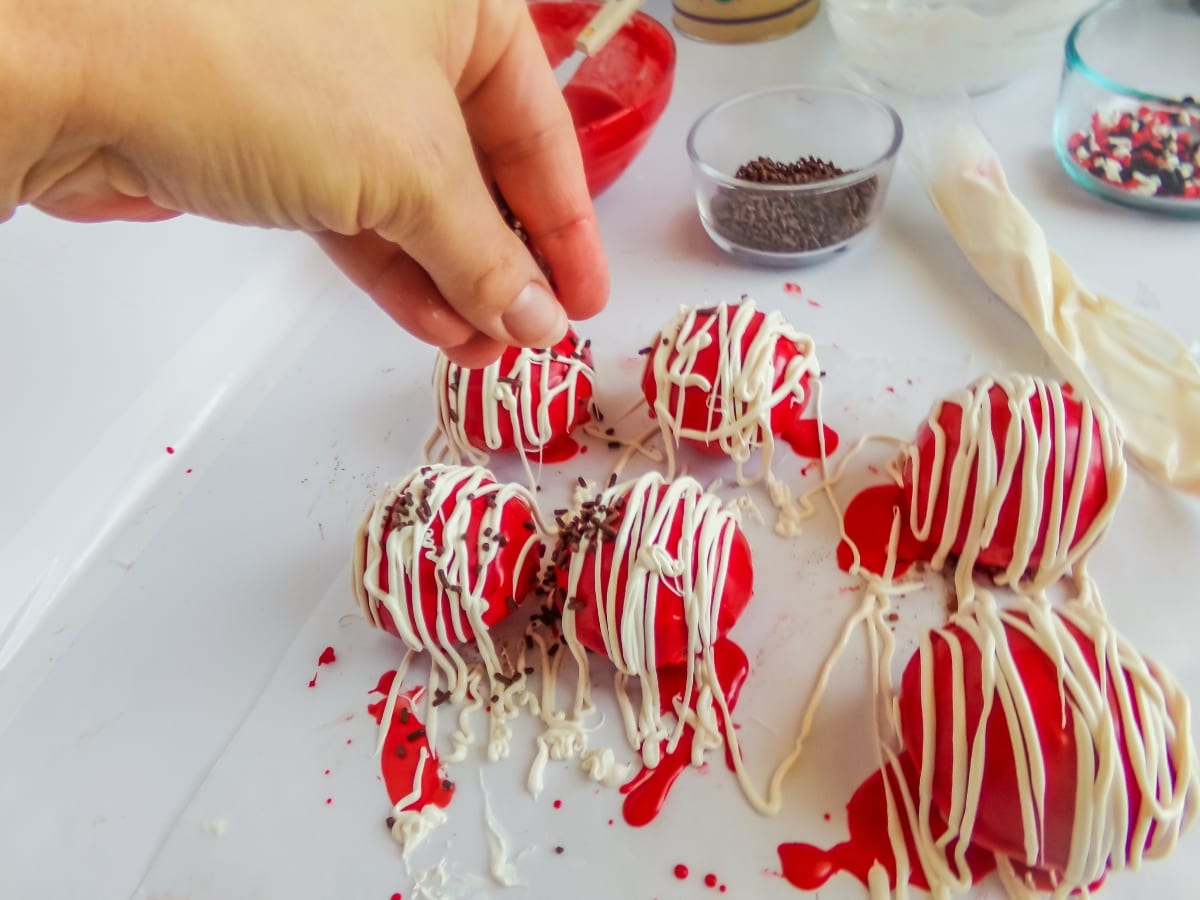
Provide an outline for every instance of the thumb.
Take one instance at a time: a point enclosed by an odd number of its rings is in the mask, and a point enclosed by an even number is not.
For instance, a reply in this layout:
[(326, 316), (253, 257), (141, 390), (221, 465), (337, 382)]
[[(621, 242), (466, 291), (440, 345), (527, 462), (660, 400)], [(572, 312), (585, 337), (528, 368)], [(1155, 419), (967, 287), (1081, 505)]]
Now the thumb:
[(396, 217), (377, 226), (378, 234), (400, 246), (423, 267), (449, 305), (481, 333), (506, 344), (546, 348), (564, 337), (568, 324), (566, 313), (528, 249), (503, 219), (482, 176), (458, 103), (448, 86), (439, 86), (442, 102), (435, 104), (440, 122), (431, 125), (430, 145), (437, 151), (427, 155), (419, 182), (409, 185), (408, 196), (398, 199)]

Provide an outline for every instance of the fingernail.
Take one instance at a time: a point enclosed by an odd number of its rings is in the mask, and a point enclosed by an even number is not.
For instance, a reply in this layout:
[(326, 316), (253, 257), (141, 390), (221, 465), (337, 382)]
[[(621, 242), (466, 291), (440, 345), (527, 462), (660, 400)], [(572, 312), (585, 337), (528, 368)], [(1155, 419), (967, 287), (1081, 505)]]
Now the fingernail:
[(567, 329), (567, 319), (564, 311), (555, 297), (539, 282), (530, 282), (519, 293), (502, 317), (502, 322), (511, 337), (520, 344), (541, 348), (549, 347), (563, 338)]

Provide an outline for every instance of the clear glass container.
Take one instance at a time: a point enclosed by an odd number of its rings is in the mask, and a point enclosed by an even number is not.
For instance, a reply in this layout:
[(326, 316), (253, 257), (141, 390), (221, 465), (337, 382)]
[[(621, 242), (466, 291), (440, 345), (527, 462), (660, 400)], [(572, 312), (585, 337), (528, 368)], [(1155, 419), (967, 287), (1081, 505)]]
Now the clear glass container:
[(1119, 0), (1103, 4), (1080, 19), (1067, 38), (1063, 73), (1054, 126), (1054, 147), (1068, 176), (1091, 192), (1114, 202), (1164, 212), (1200, 217), (1200, 15), (1193, 0)]
[[(849, 246), (869, 229), (883, 207), (903, 133), (901, 119), (889, 106), (859, 91), (833, 86), (797, 85), (767, 88), (732, 98), (708, 110), (693, 126), (687, 138), (699, 212), (705, 230), (718, 246), (739, 258), (759, 265), (792, 266), (815, 262)], [(742, 166), (763, 156), (786, 164), (813, 157), (839, 167), (845, 174), (805, 184), (765, 184), (736, 176)]]
[(832, 31), (855, 66), (894, 89), (915, 94), (981, 93), (998, 88), (1036, 66), (1057, 59), (1066, 35), (1079, 16), (1095, 5), (1096, 0), (825, 0)]

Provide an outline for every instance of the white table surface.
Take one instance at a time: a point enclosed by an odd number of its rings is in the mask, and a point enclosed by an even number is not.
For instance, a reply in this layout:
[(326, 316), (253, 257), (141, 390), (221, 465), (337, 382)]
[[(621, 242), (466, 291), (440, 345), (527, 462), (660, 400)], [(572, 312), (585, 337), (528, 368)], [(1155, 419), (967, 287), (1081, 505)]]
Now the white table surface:
[[(319, 614), (344, 583), (351, 530), (376, 487), (415, 464), (431, 421), (427, 382), (432, 358), (330, 270), (305, 238), (184, 220), (157, 225), (70, 226), (25, 210), (0, 229), (0, 588), (0, 604), (35, 595), (47, 603), (45, 614), (0, 675), (0, 898), (128, 897), (144, 883), (153, 896), (222, 896), (198, 885), (155, 881), (187, 868), (186, 842), (171, 833), (216, 776), (230, 740), (257, 723), (263, 690), (295, 653), (297, 636), (329, 625)], [(842, 62), (824, 17), (782, 41), (747, 47), (715, 47), (680, 39), (676, 91), (646, 150), (596, 205), (612, 268), (612, 301), (586, 331), (629, 391), (637, 378), (620, 362), (678, 306), (751, 296), (786, 310), (844, 372), (855, 372), (854, 411), (825, 413), (846, 440), (866, 431), (910, 432), (948, 378), (1018, 367), (1049, 372), (1030, 332), (973, 276), (904, 163), (898, 168), (885, 213), (871, 240), (823, 265), (786, 274), (738, 266), (709, 245), (696, 217), (683, 140), (694, 117), (720, 98), (771, 82), (837, 79)], [(1080, 191), (1058, 170), (1049, 139), (1059, 69), (1051, 63), (974, 103), (1016, 190), (1084, 280), (1193, 340), (1200, 336), (1196, 289), (1200, 226), (1111, 207)], [(1113, 529), (1092, 568), (1123, 631), (1200, 697), (1194, 552), (1200, 538), (1200, 504), (1134, 477)], [(1192, 833), (1176, 858), (1108, 886), (1105, 897), (1182, 896), (1191, 877), (1183, 859), (1200, 849)], [(862, 391), (894, 375), (916, 383), (894, 408)], [(803, 808), (792, 810), (778, 840), (802, 839)], [(549, 896), (560, 887), (550, 877), (508, 896)], [(225, 896), (274, 896), (261, 885), (226, 888)], [(759, 887), (747, 879), (730, 887), (732, 897), (760, 896)], [(652, 830), (613, 838), (627, 854)], [(602, 871), (584, 868), (591, 890), (607, 890)], [(341, 897), (379, 896), (350, 879)], [(758, 843), (758, 868), (772, 866), (770, 847)], [(800, 300), (781, 291), (785, 279), (804, 286)], [(665, 19), (668, 3), (652, 0), (647, 8)], [(839, 881), (835, 890), (862, 896), (855, 884)], [(302, 875), (310, 859), (299, 852), (292, 865)], [(316, 887), (286, 896), (331, 896)], [(477, 777), (463, 764), (460, 783)]]

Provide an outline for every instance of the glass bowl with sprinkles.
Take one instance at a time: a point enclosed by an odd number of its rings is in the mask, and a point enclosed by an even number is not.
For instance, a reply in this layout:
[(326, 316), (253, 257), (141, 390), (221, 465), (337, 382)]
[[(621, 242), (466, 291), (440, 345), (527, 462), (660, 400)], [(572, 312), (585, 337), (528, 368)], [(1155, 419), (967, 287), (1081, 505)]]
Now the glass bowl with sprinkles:
[(1054, 129), (1056, 154), (1069, 176), (1092, 193), (1121, 204), (1170, 213), (1200, 217), (1200, 0), (1109, 0), (1082, 17), (1069, 34)]
[(721, 102), (698, 118), (686, 139), (702, 226), (715, 244), (740, 260), (759, 265), (788, 267), (814, 263), (850, 246), (870, 229), (883, 207), (903, 132), (900, 118), (889, 106), (862, 92), (838, 86), (792, 85), (761, 89)]

